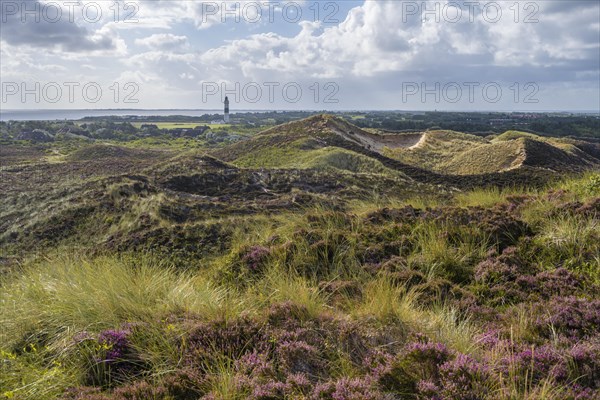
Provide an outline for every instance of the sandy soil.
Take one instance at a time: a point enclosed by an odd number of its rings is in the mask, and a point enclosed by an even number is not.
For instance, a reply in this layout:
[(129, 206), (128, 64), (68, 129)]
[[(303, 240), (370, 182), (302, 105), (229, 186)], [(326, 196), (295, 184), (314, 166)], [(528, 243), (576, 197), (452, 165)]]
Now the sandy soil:
[(360, 130), (348, 132), (333, 128), (333, 131), (337, 134), (348, 140), (352, 141), (368, 149), (381, 153), (385, 147), (392, 149), (397, 148), (411, 148), (419, 146), (425, 139), (425, 133), (409, 133), (387, 134), (376, 134)]

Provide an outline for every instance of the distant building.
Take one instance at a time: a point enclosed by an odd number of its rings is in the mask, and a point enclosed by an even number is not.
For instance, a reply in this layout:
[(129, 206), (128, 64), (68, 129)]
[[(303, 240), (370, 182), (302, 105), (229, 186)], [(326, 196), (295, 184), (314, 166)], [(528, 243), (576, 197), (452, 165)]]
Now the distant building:
[(229, 123), (230, 122), (229, 107), (229, 101), (227, 96), (225, 97), (224, 106), (224, 121), (225, 123)]

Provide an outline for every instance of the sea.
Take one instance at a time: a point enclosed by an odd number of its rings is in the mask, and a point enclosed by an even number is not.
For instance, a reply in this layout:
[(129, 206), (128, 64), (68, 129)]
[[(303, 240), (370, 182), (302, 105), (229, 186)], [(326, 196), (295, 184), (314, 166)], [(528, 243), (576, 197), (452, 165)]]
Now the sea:
[[(87, 117), (130, 116), (140, 117), (155, 116), (175, 116), (198, 117), (207, 114), (218, 114), (222, 113), (222, 109), (218, 110), (214, 109), (200, 109), (196, 110), (186, 109), (106, 109), (73, 109), (15, 110), (6, 109), (8, 110), (0, 110), (0, 121), (26, 121), (31, 120), (46, 121), (69, 120), (78, 120)], [(237, 110), (231, 114), (250, 112), (266, 112), (268, 111), (246, 110)]]
[[(4, 110), (0, 109), (0, 121), (26, 121), (31, 120), (46, 121), (69, 120), (78, 120), (87, 117), (129, 116), (138, 117), (159, 116), (157, 117), (174, 116), (199, 117), (206, 114), (220, 114), (224, 111), (221, 109), (38, 109), (30, 109), (26, 110), (8, 109)], [(549, 110), (543, 111), (537, 111), (531, 110), (531, 112), (567, 114), (591, 114), (600, 117), (600, 113), (598, 110), (572, 111), (553, 111)], [(284, 110), (237, 110), (231, 112), (231, 114), (254, 113), (275, 112), (273, 111), (284, 112)], [(401, 112), (408, 112), (406, 109)], [(520, 113), (527, 112), (521, 110)], [(398, 110), (388, 110), (391, 111), (400, 111)], [(414, 113), (419, 111), (410, 111)]]

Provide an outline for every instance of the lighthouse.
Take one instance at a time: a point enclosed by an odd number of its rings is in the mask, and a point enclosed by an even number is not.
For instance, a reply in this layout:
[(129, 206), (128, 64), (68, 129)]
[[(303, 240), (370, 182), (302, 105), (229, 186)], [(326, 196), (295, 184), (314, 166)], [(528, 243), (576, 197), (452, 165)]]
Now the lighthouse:
[(229, 107), (229, 101), (227, 96), (226, 95), (224, 102), (224, 121), (225, 123), (229, 123), (230, 122)]

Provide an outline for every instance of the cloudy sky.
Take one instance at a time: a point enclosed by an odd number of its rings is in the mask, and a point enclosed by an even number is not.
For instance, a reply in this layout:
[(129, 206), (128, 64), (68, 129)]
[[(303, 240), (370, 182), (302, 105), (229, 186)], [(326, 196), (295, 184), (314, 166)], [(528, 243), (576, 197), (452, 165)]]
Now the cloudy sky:
[(177, 0), (99, 1), (15, 1), (1, 0), (1, 57), (2, 109), (41, 108), (99, 108), (218, 109), (225, 94), (229, 96), (233, 109), (294, 109), (493, 110), (599, 110), (600, 104), (600, 2), (596, 0), (576, 1), (375, 1), (181, 1)]

